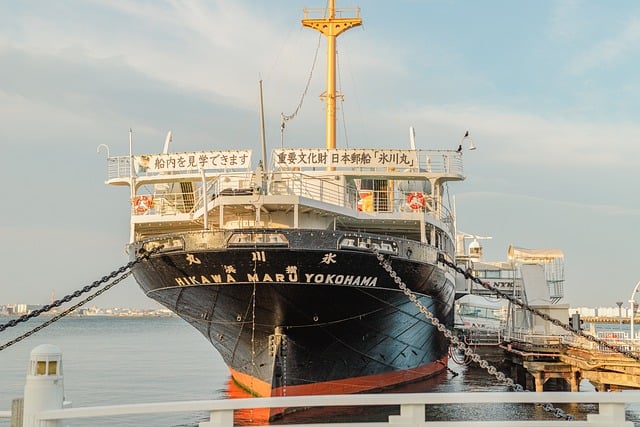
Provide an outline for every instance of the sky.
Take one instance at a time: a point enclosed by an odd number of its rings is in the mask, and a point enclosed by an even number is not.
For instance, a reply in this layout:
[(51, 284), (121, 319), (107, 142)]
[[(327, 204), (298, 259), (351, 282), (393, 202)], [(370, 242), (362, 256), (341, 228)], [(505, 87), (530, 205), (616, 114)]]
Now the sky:
[[(565, 253), (565, 303), (575, 306), (614, 306), (617, 300), (627, 303), (638, 280), (640, 199), (638, 190), (640, 142), (640, 2), (627, 0), (611, 3), (592, 0), (516, 2), (503, 0), (465, 1), (398, 0), (392, 2), (337, 0), (338, 9), (360, 6), (363, 25), (338, 37), (339, 90), (345, 95), (338, 116), (338, 146), (354, 148), (409, 148), (409, 127), (414, 126), (419, 149), (455, 149), (467, 130), (478, 150), (464, 152), (466, 180), (449, 186), (456, 203), (458, 230), (492, 238), (482, 241), (485, 260), (506, 260), (508, 244), (528, 248), (559, 248)], [(280, 147), (280, 114), (291, 114), (302, 98), (302, 108), (286, 127), (283, 142), (288, 147), (324, 147), (324, 111), (319, 96), (324, 90), (325, 43), (315, 31), (300, 26), (304, 7), (325, 8), (323, 0), (145, 1), (121, 0), (0, 1), (0, 131), (2, 195), (0, 214), (0, 303), (46, 304), (99, 279), (129, 261), (124, 249), (129, 237), (129, 196), (126, 187), (106, 187), (106, 150), (97, 153), (99, 144), (106, 144), (111, 155), (128, 155), (129, 129), (133, 129), (133, 151), (139, 154), (160, 152), (167, 132), (173, 131), (173, 151), (250, 148), (257, 160), (260, 152), (259, 81), (263, 84), (267, 146)], [(100, 307), (159, 307), (145, 296), (131, 278), (92, 301)]]

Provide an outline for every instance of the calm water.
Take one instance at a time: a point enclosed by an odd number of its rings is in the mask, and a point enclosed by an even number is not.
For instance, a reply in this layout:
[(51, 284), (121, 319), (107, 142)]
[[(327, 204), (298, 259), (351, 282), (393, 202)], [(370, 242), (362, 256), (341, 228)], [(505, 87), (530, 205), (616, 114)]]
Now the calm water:
[[(75, 407), (100, 405), (225, 398), (228, 394), (229, 374), (221, 359), (206, 340), (193, 328), (179, 318), (130, 318), (84, 317), (80, 318), (64, 318), (23, 341), (0, 352), (0, 410), (10, 410), (12, 399), (22, 396), (30, 350), (40, 344), (47, 343), (54, 344), (61, 348), (63, 355), (65, 394)], [(555, 419), (536, 406), (520, 405), (465, 405), (428, 407), (427, 420), (449, 420), (488, 419), (507, 420), (524, 417), (532, 419)], [(496, 384), (483, 370), (460, 366), (451, 362), (449, 367), (459, 375), (447, 373), (425, 382), (408, 386), (400, 391), (415, 392), (430, 390), (445, 392), (478, 391), (504, 391), (506, 387)], [(195, 426), (208, 418), (207, 413), (186, 413), (173, 415), (151, 416), (134, 416), (90, 419), (66, 424), (72, 426)], [(329, 408), (303, 412), (287, 416), (286, 421), (328, 420), (386, 420), (389, 408), (337, 410)], [(1, 345), (43, 321), (36, 319), (0, 333)], [(566, 405), (561, 407), (579, 420), (596, 411), (595, 405)], [(640, 408), (628, 406), (627, 417), (640, 426)], [(593, 390), (588, 383), (583, 382), (582, 390)], [(0, 420), (0, 426), (9, 426), (9, 420)], [(0, 323), (5, 323), (8, 318), (0, 318)]]

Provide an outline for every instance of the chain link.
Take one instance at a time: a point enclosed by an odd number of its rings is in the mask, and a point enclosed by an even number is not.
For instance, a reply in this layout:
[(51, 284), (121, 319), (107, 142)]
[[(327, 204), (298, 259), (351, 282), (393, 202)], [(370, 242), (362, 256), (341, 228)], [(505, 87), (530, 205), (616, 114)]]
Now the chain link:
[[(380, 264), (406, 296), (414, 303), (419, 310), (432, 324), (437, 329), (449, 340), (454, 347), (464, 353), (471, 361), (475, 362), (493, 376), (500, 382), (510, 387), (519, 392), (525, 392), (524, 388), (493, 366), (483, 359), (462, 341), (451, 331), (420, 302), (415, 295), (406, 285), (391, 266), (390, 262), (373, 247), (373, 252), (377, 258)], [(551, 403), (547, 403), (542, 406), (545, 411), (553, 414), (558, 418), (563, 418), (569, 421), (574, 420), (574, 416), (566, 413), (561, 408), (555, 408)]]
[(2, 332), (8, 328), (13, 327), (32, 318), (34, 318), (55, 308), (59, 307), (63, 304), (69, 302), (73, 299), (78, 297), (105, 283), (106, 283), (129, 270), (134, 266), (142, 261), (147, 259), (153, 254), (161, 250), (162, 246), (158, 246), (150, 251), (143, 251), (137, 256), (135, 260), (131, 261), (118, 269), (113, 271), (108, 276), (103, 276), (100, 280), (94, 281), (91, 285), (87, 285), (71, 294), (67, 295), (62, 298), (33, 311), (16, 319), (14, 319), (4, 324), (0, 325), (0, 332)]
[(469, 279), (478, 284), (491, 291), (495, 294), (555, 325), (573, 334), (595, 343), (610, 350), (624, 355), (637, 361), (640, 361), (640, 355), (609, 343), (592, 335), (588, 334), (581, 330), (572, 328), (571, 326), (543, 312), (496, 288), (489, 283), (481, 281), (480, 279), (475, 277), (468, 271), (458, 266), (454, 263), (444, 258), (443, 254), (439, 254), (438, 261), (453, 269), (457, 272), (464, 275), (465, 279)]
[(0, 351), (5, 349), (16, 343), (21, 341), (69, 314), (81, 306), (92, 300), (117, 284), (132, 274), (132, 271), (128, 271), (101, 289), (100, 289), (83, 300), (43, 323), (22, 335), (0, 346)]
[[(72, 312), (81, 306), (92, 300), (117, 284), (132, 274), (132, 268), (136, 265), (162, 249), (162, 244), (149, 251), (141, 249), (134, 260), (89, 285), (62, 298), (18, 318), (10, 321), (0, 326), (0, 332), (15, 326), (32, 318), (36, 317), (77, 297), (92, 290), (105, 283), (105, 286), (78, 303), (22, 335), (0, 346), (1, 351), (18, 342), (32, 335)], [(111, 283), (107, 282), (113, 280)]]

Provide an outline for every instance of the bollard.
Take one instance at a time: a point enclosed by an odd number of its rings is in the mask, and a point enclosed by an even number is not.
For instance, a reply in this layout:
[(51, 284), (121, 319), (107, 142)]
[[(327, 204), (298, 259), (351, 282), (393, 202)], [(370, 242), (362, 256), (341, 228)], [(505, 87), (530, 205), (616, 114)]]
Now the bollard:
[(37, 417), (41, 411), (63, 408), (64, 393), (61, 350), (56, 345), (44, 344), (33, 349), (30, 354), (30, 359), (24, 393), (24, 408), (23, 427), (59, 427), (59, 421), (38, 421)]

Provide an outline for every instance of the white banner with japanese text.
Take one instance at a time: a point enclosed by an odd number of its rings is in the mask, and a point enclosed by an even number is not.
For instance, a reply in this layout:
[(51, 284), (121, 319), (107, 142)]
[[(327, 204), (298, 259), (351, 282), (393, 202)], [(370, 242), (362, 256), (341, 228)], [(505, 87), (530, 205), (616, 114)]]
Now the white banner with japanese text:
[(191, 152), (160, 154), (134, 156), (134, 164), (138, 174), (147, 173), (173, 172), (205, 169), (203, 170), (218, 169), (247, 169), (251, 167), (251, 150), (227, 150), (225, 151), (213, 151)]
[(418, 156), (416, 150), (378, 149), (275, 149), (272, 154), (276, 167), (320, 167), (349, 168), (418, 168)]

